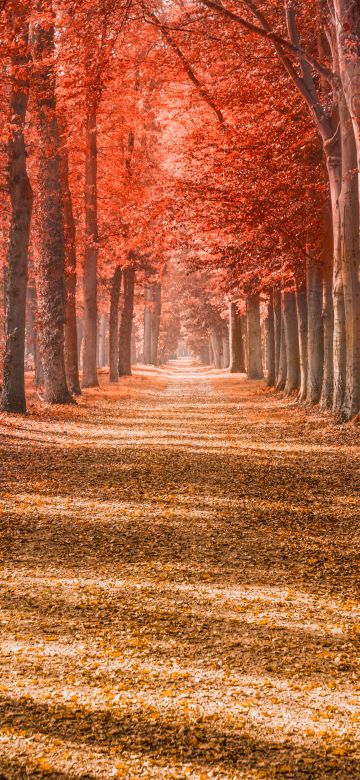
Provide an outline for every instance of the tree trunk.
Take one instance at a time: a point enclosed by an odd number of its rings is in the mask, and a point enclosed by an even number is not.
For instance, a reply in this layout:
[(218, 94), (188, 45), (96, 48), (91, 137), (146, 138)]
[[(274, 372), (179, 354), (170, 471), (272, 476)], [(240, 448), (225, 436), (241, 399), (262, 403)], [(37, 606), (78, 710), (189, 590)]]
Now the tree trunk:
[(359, 207), (357, 178), (354, 174), (357, 164), (356, 148), (353, 128), (348, 111), (344, 108), (344, 104), (340, 102), (340, 109), (343, 114), (341, 125), (343, 175), (341, 192), (339, 200), (341, 227), (341, 252), (346, 332), (346, 372), (345, 393), (341, 413), (342, 419), (351, 419), (360, 409), (360, 305), (359, 260), (360, 249), (359, 238)]
[(161, 313), (161, 284), (157, 282), (153, 284), (153, 290), (152, 294), (153, 304), (151, 322), (151, 362), (154, 366), (158, 366), (158, 346), (160, 329)]
[(77, 350), (78, 366), (80, 367), (81, 362), (82, 346), (84, 329), (83, 320), (78, 318), (77, 319)]
[(322, 270), (320, 264), (312, 258), (307, 259), (307, 290), (308, 312), (308, 377), (307, 402), (312, 405), (319, 403), (321, 395), (323, 376), (323, 362), (324, 358), (323, 341), (322, 304)]
[[(11, 206), (10, 239), (8, 253), (8, 267), (6, 277), (6, 299), (5, 348), (3, 372), (3, 385), (1, 406), (4, 411), (22, 413), (26, 411), (24, 368), (26, 299), (29, 237), (32, 209), (32, 192), (26, 168), (26, 151), (24, 137), (24, 125), (28, 101), (29, 87), (27, 78), (21, 75), (28, 62), (28, 58), (17, 51), (11, 57), (12, 83), (10, 102), (10, 112), (11, 118), (8, 151), (9, 183)], [(27, 48), (28, 40), (28, 26), (24, 25), (20, 33), (23, 46)]]
[(220, 341), (218, 332), (215, 326), (212, 326), (210, 330), (212, 350), (213, 351), (214, 363), (216, 369), (221, 369), (222, 363), (222, 354)]
[(110, 309), (109, 332), (109, 344), (110, 382), (117, 382), (119, 375), (118, 369), (119, 351), (119, 304), (122, 274), (122, 270), (120, 266), (116, 266), (112, 279), (110, 295)]
[(152, 317), (152, 309), (153, 293), (153, 289), (151, 285), (147, 283), (145, 286), (145, 297), (144, 320), (144, 342), (143, 346), (144, 358), (144, 365), (151, 365), (151, 353), (152, 331), (151, 323)]
[(229, 368), (230, 360), (229, 337), (228, 329), (227, 332), (222, 334), (222, 368), (227, 369)]
[(272, 388), (275, 384), (275, 333), (274, 310), (274, 292), (270, 290), (270, 294), (268, 306), (267, 329), (266, 328), (267, 338), (267, 348), (266, 352), (267, 362), (267, 385)]
[(210, 366), (214, 366), (215, 364), (215, 360), (213, 351), (211, 335), (210, 334), (208, 339), (209, 357), (209, 362)]
[(238, 312), (235, 302), (230, 302), (229, 307), (230, 340), (230, 373), (244, 373), (245, 369), (244, 360), (244, 355), (242, 335), (242, 330), (241, 317)]
[(334, 329), (334, 315), (332, 291), (332, 268), (333, 264), (332, 259), (333, 254), (332, 239), (332, 227), (327, 218), (328, 229), (325, 237), (323, 259), (323, 287), (322, 310), (323, 334), (324, 354), (323, 379), (320, 403), (320, 408), (323, 410), (332, 409), (333, 397), (334, 373), (333, 368), (333, 351)]
[(136, 340), (136, 326), (133, 318), (133, 321), (131, 335), (131, 365), (136, 365), (137, 361)]
[[(276, 390), (284, 390), (286, 384), (287, 372), (287, 355), (286, 351), (285, 330), (284, 319), (282, 311), (280, 310), (280, 338), (279, 361), (279, 365), (276, 386)], [(280, 295), (280, 301), (281, 299), (281, 293)]]
[(98, 385), (97, 366), (97, 272), (98, 246), (97, 201), (97, 130), (96, 111), (94, 105), (88, 112), (86, 124), (86, 151), (85, 174), (85, 225), (86, 239), (84, 259), (83, 281), (84, 299), (84, 337), (83, 360), (83, 376), (82, 383), (84, 387), (93, 387)]
[(103, 312), (100, 317), (99, 329), (99, 338), (98, 361), (98, 366), (103, 369), (106, 365), (106, 347), (107, 325), (107, 315)]
[(296, 304), (295, 293), (291, 291), (284, 291), (282, 294), (282, 299), (284, 323), (287, 367), (287, 375), (285, 387), (285, 395), (289, 395), (299, 388), (299, 377), (300, 373), (299, 354), (299, 343), (298, 326)]
[(273, 291), (274, 311), (274, 326), (275, 348), (275, 384), (276, 384), (279, 372), (279, 371), (281, 340), (282, 315), (281, 312), (281, 295), (280, 291)]
[(123, 270), (124, 299), (119, 332), (119, 365), (118, 363), (119, 376), (131, 376), (131, 334), (133, 321), (134, 299), (135, 275), (135, 268), (128, 267)]
[(63, 224), (61, 182), (60, 184), (60, 144), (56, 113), (54, 52), (54, 26), (49, 20), (48, 5), (42, 0), (38, 0), (36, 6), (39, 16), (33, 27), (32, 38), (32, 58), (35, 66), (32, 72), (32, 111), (37, 125), (39, 158), (38, 171), (38, 229), (37, 234), (38, 256), (38, 268), (41, 282), (39, 288), (39, 310), (41, 322), (41, 350), (44, 375), (44, 401), (55, 404), (72, 402), (66, 381), (64, 354), (65, 290), (64, 280), (65, 248)]
[(70, 392), (74, 395), (81, 395), (78, 365), (77, 330), (76, 313), (76, 243), (75, 224), (69, 182), (68, 153), (66, 145), (67, 129), (64, 115), (59, 113), (58, 120), (61, 138), (60, 161), (60, 166), (64, 231), (65, 247), (65, 289), (66, 295), (65, 318), (65, 368), (67, 384)]
[(296, 293), (296, 303), (298, 323), (299, 349), (300, 385), (298, 399), (301, 402), (305, 402), (307, 397), (308, 361), (308, 319), (307, 302), (306, 279), (305, 279), (297, 286)]
[(260, 298), (259, 294), (254, 294), (247, 297), (247, 329), (248, 351), (248, 367), (247, 374), (249, 379), (262, 379), (263, 375), (261, 351), (261, 338), (260, 315)]

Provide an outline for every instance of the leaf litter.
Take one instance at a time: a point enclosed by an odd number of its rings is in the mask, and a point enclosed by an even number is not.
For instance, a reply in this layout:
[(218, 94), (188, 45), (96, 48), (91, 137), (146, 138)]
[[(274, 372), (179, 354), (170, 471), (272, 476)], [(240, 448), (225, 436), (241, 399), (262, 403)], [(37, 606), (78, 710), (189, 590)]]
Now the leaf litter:
[(162, 372), (138, 370), (134, 377), (111, 388), (103, 375), (100, 389), (86, 391), (75, 408), (44, 408), (33, 398), (28, 417), (18, 419), (2, 414), (0, 420), (2, 469), (1, 510), (1, 557), (0, 776), (7, 778), (106, 779), (114, 777), (135, 778), (353, 778), (360, 777), (359, 646), (360, 642), (359, 563), (360, 453), (358, 431), (354, 426), (336, 426), (329, 417), (274, 397), (257, 384), (223, 374), (174, 366)]

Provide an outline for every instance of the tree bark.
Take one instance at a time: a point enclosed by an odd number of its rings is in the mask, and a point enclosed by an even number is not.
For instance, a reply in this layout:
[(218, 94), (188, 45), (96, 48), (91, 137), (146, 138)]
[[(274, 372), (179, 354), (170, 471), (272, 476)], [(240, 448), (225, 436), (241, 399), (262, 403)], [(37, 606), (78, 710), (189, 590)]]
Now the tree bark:
[(307, 259), (307, 290), (308, 312), (308, 377), (307, 402), (312, 405), (319, 403), (321, 395), (323, 376), (323, 362), (324, 358), (323, 341), (322, 304), (322, 269), (319, 263), (312, 258)]
[(260, 298), (259, 294), (255, 294), (247, 296), (247, 329), (248, 351), (248, 365), (247, 374), (249, 379), (263, 379), (263, 374), (261, 348), (260, 306)]
[(122, 270), (120, 266), (116, 266), (112, 279), (110, 295), (110, 308), (109, 331), (109, 344), (110, 382), (117, 382), (119, 377), (118, 365), (119, 357), (119, 304), (121, 284), (122, 274)]
[(229, 368), (230, 360), (229, 336), (228, 328), (224, 334), (223, 332), (222, 339), (222, 368), (227, 369)]
[(238, 312), (235, 302), (230, 302), (229, 307), (230, 342), (230, 373), (244, 373), (245, 369), (244, 360), (244, 355), (242, 335), (242, 330), (241, 317)]
[(106, 344), (107, 330), (108, 320), (107, 315), (104, 311), (100, 316), (99, 333), (99, 357), (98, 364), (99, 362), (99, 367), (104, 368), (106, 365)]
[(325, 236), (323, 258), (323, 286), (322, 309), (323, 334), (324, 354), (323, 378), (320, 402), (320, 408), (323, 410), (331, 409), (333, 402), (333, 390), (334, 382), (333, 359), (334, 323), (334, 313), (332, 291), (332, 259), (333, 255), (332, 238), (332, 226), (327, 219), (328, 229)]
[(11, 124), (7, 150), (8, 154), (8, 169), (11, 206), (10, 239), (8, 253), (8, 267), (6, 276), (5, 309), (6, 313), (5, 328), (5, 348), (3, 372), (3, 384), (1, 406), (5, 412), (25, 413), (26, 407), (24, 369), (26, 300), (28, 263), (28, 250), (32, 208), (32, 192), (26, 168), (26, 150), (24, 136), (24, 126), (28, 101), (29, 87), (27, 78), (24, 74), (28, 61), (28, 26), (22, 24), (17, 48), (11, 59), (12, 83), (10, 102)]
[(214, 365), (216, 369), (221, 369), (222, 365), (222, 353), (220, 340), (218, 332), (216, 327), (212, 325), (210, 332), (211, 342), (214, 360)]
[(82, 383), (84, 387), (93, 387), (98, 385), (97, 366), (97, 283), (98, 239), (97, 210), (97, 130), (96, 111), (93, 105), (89, 110), (86, 123), (86, 151), (85, 174), (85, 225), (86, 239), (84, 259), (83, 281), (84, 299), (84, 337), (83, 360), (83, 374)]
[(66, 122), (63, 115), (59, 113), (58, 120), (61, 139), (60, 158), (60, 166), (64, 231), (65, 247), (65, 291), (66, 295), (65, 318), (65, 368), (67, 384), (70, 392), (74, 395), (81, 395), (78, 362), (76, 307), (76, 285), (77, 281), (76, 270), (76, 241), (75, 224), (69, 182), (68, 154), (66, 145), (67, 129)]
[(158, 347), (160, 330), (161, 314), (161, 283), (157, 282), (153, 284), (153, 289), (152, 296), (153, 304), (151, 320), (151, 365), (158, 366)]
[(133, 321), (134, 299), (135, 277), (135, 268), (128, 267), (123, 270), (124, 299), (119, 332), (119, 362), (118, 364), (119, 376), (131, 376), (131, 334)]
[[(287, 372), (287, 355), (286, 351), (285, 330), (284, 319), (283, 314), (280, 308), (280, 337), (279, 360), (279, 365), (276, 386), (276, 390), (284, 390), (286, 384)], [(281, 300), (281, 294), (280, 297)]]
[(269, 295), (268, 312), (266, 334), (267, 332), (267, 348), (266, 352), (267, 362), (267, 385), (272, 388), (275, 384), (275, 333), (274, 310), (274, 292), (271, 290)]
[(275, 347), (275, 384), (276, 384), (279, 372), (280, 353), (281, 341), (281, 323), (282, 319), (281, 310), (281, 295), (280, 291), (274, 290), (273, 294), (274, 308), (274, 325)]
[(341, 126), (343, 175), (341, 192), (339, 200), (341, 229), (341, 256), (345, 314), (346, 336), (346, 375), (344, 399), (341, 411), (341, 419), (351, 419), (360, 409), (360, 305), (359, 260), (360, 249), (359, 236), (359, 205), (357, 176), (353, 175), (357, 165), (356, 147), (352, 123), (348, 112), (344, 105), (344, 101), (340, 101), (340, 110), (343, 115)]
[(299, 345), (299, 358), (300, 380), (300, 385), (298, 399), (301, 402), (305, 402), (307, 397), (308, 361), (308, 318), (307, 303), (306, 278), (297, 285), (296, 292), (296, 303), (298, 323)]
[(296, 304), (295, 293), (291, 291), (283, 291), (282, 298), (284, 325), (287, 366), (287, 374), (285, 386), (285, 395), (289, 395), (299, 388), (300, 369), (299, 358), (299, 343), (298, 326)]
[(133, 318), (131, 337), (131, 365), (136, 365), (137, 361), (136, 340), (136, 328), (135, 323)]
[(145, 295), (144, 318), (144, 342), (143, 346), (144, 358), (144, 365), (151, 365), (151, 356), (152, 326), (151, 328), (152, 312), (153, 290), (151, 285), (147, 283), (145, 286)]
[(36, 6), (39, 16), (33, 27), (32, 36), (32, 57), (34, 65), (32, 73), (32, 109), (37, 128), (39, 143), (38, 188), (38, 230), (37, 234), (38, 256), (38, 268), (40, 277), (39, 294), (39, 310), (41, 322), (41, 351), (44, 376), (44, 400), (54, 404), (70, 403), (72, 399), (66, 383), (64, 352), (65, 292), (64, 278), (65, 252), (60, 174), (60, 143), (56, 112), (54, 50), (54, 26), (50, 20), (48, 3), (38, 0)]

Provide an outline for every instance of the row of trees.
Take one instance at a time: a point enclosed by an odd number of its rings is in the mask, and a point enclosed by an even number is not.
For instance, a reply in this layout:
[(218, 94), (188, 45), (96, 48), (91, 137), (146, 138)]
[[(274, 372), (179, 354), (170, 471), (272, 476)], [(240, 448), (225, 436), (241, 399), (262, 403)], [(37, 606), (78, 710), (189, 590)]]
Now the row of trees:
[[(36, 320), (44, 378), (44, 397), (50, 403), (68, 403), (80, 388), (76, 318), (83, 320), (82, 383), (85, 388), (97, 385), (98, 301), (105, 288), (109, 299), (109, 356), (111, 381), (129, 370), (135, 279), (145, 289), (144, 360), (154, 363), (159, 342), (162, 357), (170, 353), (181, 330), (177, 299), (182, 285), (183, 324), (194, 351), (218, 366), (228, 364), (241, 371), (246, 363), (249, 377), (261, 377), (260, 320), (266, 321), (267, 382), (349, 420), (360, 408), (359, 182), (360, 8), (350, 0), (317, 1), (316, 12), (307, 3), (242, 0), (221, 5), (211, 0), (184, 3), (91, 1), (37, 0), (32, 4), (8, 0), (1, 13), (4, 81), (0, 100), (8, 120), (2, 127), (3, 246), (5, 251), (6, 337), (3, 375), (3, 409), (25, 411), (24, 356), (27, 278), (35, 281), (37, 304)], [(161, 301), (161, 282), (172, 257), (182, 270)], [(123, 285), (123, 312), (119, 322), (120, 281)], [(198, 305), (187, 305), (190, 295)]]

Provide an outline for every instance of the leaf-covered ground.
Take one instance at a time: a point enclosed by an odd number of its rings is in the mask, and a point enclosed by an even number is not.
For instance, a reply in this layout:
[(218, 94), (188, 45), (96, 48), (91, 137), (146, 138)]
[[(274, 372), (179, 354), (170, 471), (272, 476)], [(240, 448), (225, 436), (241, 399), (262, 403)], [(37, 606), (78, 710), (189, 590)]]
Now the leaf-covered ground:
[(334, 426), (330, 418), (276, 399), (255, 383), (201, 370), (189, 374), (174, 367), (148, 375), (144, 371), (112, 388), (87, 391), (76, 408), (43, 409), (34, 400), (26, 419), (1, 415), (1, 584), (0, 778), (38, 778), (104, 780), (111, 778), (310, 778), (360, 778), (359, 646), (360, 642), (359, 561), (360, 457), (359, 428)]

